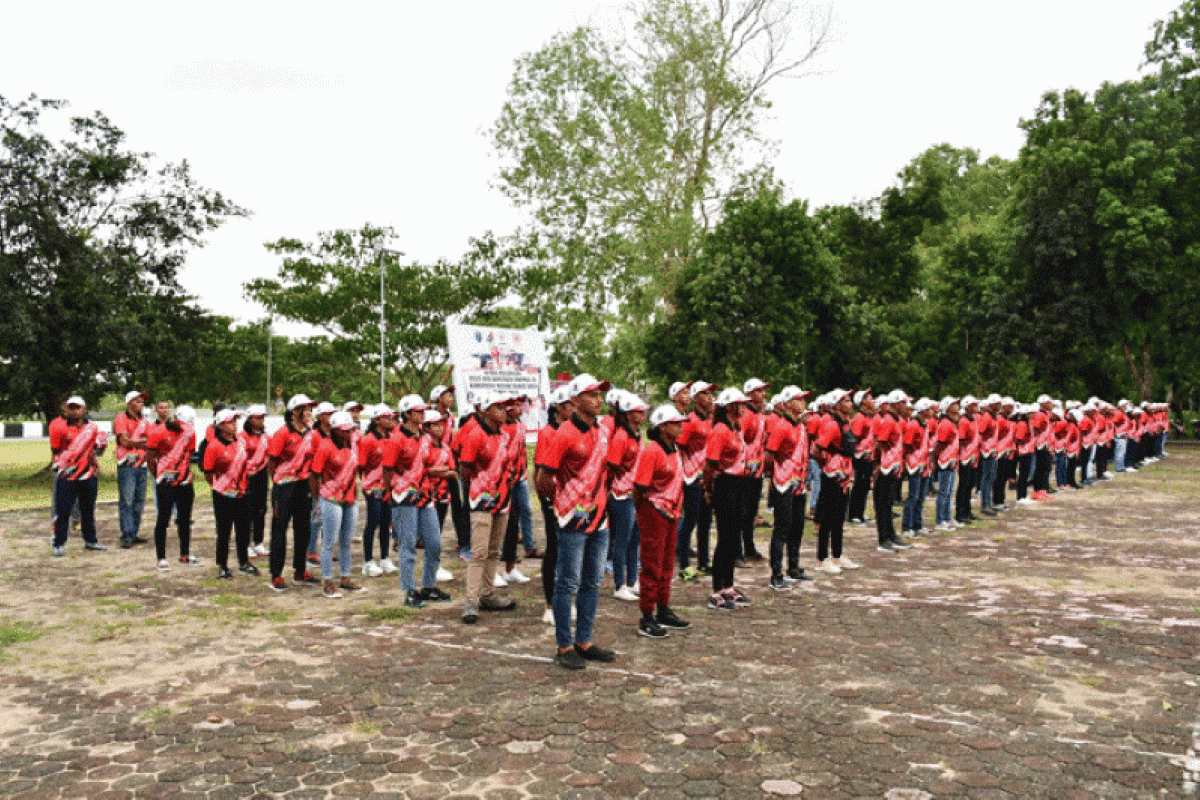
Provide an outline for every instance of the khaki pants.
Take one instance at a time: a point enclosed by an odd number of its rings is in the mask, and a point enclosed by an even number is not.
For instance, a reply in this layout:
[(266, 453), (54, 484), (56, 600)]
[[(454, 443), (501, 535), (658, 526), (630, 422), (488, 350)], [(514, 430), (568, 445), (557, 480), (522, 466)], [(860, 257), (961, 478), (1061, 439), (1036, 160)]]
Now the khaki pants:
[(472, 525), (470, 557), (466, 572), (466, 604), (478, 606), (481, 597), (491, 595), (501, 547), (507, 527), (508, 513), (490, 515), (488, 530), (480, 530)]

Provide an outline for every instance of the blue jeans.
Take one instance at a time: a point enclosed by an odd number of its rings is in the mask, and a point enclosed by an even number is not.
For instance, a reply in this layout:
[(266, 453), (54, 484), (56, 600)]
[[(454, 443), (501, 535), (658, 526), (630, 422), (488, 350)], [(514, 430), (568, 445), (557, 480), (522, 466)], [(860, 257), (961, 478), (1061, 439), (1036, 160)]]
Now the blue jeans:
[(342, 577), (349, 577), (351, 560), (351, 540), (357, 521), (357, 508), (354, 503), (342, 504), (320, 497), (318, 503), (321, 521), (322, 541), (320, 562), (324, 580), (329, 581), (333, 579), (332, 560), (335, 539), (338, 546), (339, 566)]
[(516, 512), (521, 534), (521, 540), (526, 550), (532, 550), (535, 546), (533, 532), (533, 517), (527, 479), (521, 479), (512, 487), (512, 507), (509, 513)]
[(1055, 457), (1056, 486), (1060, 487), (1065, 486), (1068, 482), (1068, 458), (1065, 453), (1057, 453)]
[(928, 476), (924, 476), (918, 473), (908, 475), (908, 492), (904, 505), (902, 520), (902, 530), (907, 531), (920, 531), (923, 527), (923, 505), (929, 486), (930, 480)]
[(317, 546), (322, 537), (322, 532), (324, 528), (322, 521), (322, 506), (319, 498), (313, 498), (310, 522), (310, 534), (307, 552), (310, 556), (317, 553)]
[[(558, 533), (558, 549), (555, 572), (555, 584), (552, 605), (555, 622), (556, 642), (559, 648), (567, 648), (575, 643), (588, 645), (591, 641), (599, 590), (603, 577), (604, 561), (608, 547), (609, 531), (603, 528), (590, 534), (571, 529), (560, 529)], [(571, 629), (571, 608), (573, 604), (577, 610), (576, 629), (573, 637)]]
[(809, 498), (809, 509), (812, 510), (816, 508), (821, 486), (821, 471), (815, 459), (810, 459), (809, 464), (808, 476), (807, 480), (809, 484), (808, 492)]
[(415, 590), (415, 562), (417, 536), (421, 539), (424, 549), (422, 588), (431, 589), (436, 585), (436, 574), (440, 563), (441, 539), (436, 506), (431, 504), (423, 507), (407, 504), (392, 507), (392, 529), (396, 532), (399, 578), (402, 589), (406, 592)]
[(119, 522), (122, 541), (132, 541), (138, 534), (146, 500), (147, 478), (147, 469), (144, 465), (136, 466), (125, 464), (118, 464), (117, 471), (119, 502)]
[(1127, 445), (1127, 439), (1124, 437), (1117, 437), (1114, 441), (1114, 464), (1116, 472), (1124, 472), (1126, 466), (1125, 461)]
[(610, 499), (608, 505), (609, 524), (612, 538), (614, 583), (616, 587), (632, 585), (637, 579), (638, 574), (640, 534), (635, 517), (635, 508), (632, 496), (621, 500)]
[(98, 489), (98, 480), (96, 476), (83, 480), (69, 480), (60, 476), (56, 478), (55, 490), (54, 547), (64, 547), (67, 540), (69, 522), (73, 508), (78, 503), (81, 520), (81, 533), (85, 543), (97, 543), (94, 510)]
[(998, 462), (995, 456), (981, 458), (980, 473), (980, 484), (981, 508), (991, 510), (994, 506), (994, 484), (997, 476)]
[(956, 468), (946, 469), (938, 468), (937, 472), (938, 490), (936, 501), (936, 520), (938, 524), (949, 523), (953, 520), (954, 502), (954, 490), (956, 478)]

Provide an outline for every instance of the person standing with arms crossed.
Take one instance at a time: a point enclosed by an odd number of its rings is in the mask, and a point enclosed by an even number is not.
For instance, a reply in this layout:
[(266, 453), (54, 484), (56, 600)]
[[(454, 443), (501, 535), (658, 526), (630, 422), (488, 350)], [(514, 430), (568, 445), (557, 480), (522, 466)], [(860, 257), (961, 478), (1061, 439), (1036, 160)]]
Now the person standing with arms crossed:
[(116, 439), (115, 453), (117, 465), (119, 522), (121, 534), (120, 545), (124, 550), (146, 541), (138, 536), (145, 503), (147, 486), (146, 445), (150, 423), (143, 415), (146, 393), (134, 390), (125, 394), (126, 410), (114, 419), (113, 429)]

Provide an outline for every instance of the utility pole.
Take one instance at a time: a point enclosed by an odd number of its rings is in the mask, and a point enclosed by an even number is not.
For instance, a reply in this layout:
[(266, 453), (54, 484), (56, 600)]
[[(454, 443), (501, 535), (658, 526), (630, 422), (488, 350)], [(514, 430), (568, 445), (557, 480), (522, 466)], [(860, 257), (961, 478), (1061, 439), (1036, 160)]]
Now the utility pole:
[(273, 336), (272, 332), (273, 322), (273, 316), (269, 315), (267, 320), (268, 350), (266, 393), (266, 399), (265, 404), (269, 413), (273, 413), (274, 409), (271, 398), (272, 394), (272, 371), (273, 349)]
[(385, 271), (386, 257), (390, 255), (397, 258), (404, 256), (404, 252), (383, 247), (381, 243), (375, 245), (374, 249), (378, 263), (380, 284), (380, 404), (386, 403), (386, 383), (385, 379), (386, 369), (386, 307), (385, 284)]

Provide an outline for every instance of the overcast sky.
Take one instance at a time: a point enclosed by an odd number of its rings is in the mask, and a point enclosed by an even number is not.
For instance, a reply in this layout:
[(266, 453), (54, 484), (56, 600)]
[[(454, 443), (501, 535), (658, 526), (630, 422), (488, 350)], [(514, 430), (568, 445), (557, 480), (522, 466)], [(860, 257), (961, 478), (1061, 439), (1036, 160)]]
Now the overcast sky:
[[(282, 236), (311, 239), (319, 231), (371, 223), (394, 226), (402, 249), (416, 259), (458, 258), (472, 234), (510, 232), (519, 218), (504, 196), (490, 187), (498, 166), (483, 133), (498, 115), (515, 58), (576, 25), (613, 18), (617, 5), (577, 0), (521, 0), (419, 4), (403, 0), (310, 5), (244, 1), (204, 3), (58, 2), (5, 3), (5, 44), (0, 50), (0, 93), (14, 100), (31, 94), (68, 100), (76, 114), (100, 109), (129, 134), (130, 145), (170, 160), (188, 159), (198, 180), (255, 212), (252, 218), (230, 222), (190, 259), (181, 281), (208, 309), (243, 320), (262, 319), (264, 310), (242, 299), (241, 282), (274, 274), (279, 261), (261, 246)], [(874, 196), (893, 183), (896, 171), (928, 146), (944, 141), (1014, 158), (1022, 142), (1018, 119), (1031, 116), (1043, 91), (1073, 87), (1087, 90), (1136, 76), (1151, 25), (1180, 4), (1165, 0), (1012, 0), (1005, 4), (936, 0), (835, 0), (841, 40), (821, 58), (822, 75), (778, 82), (771, 87), (772, 117), (765, 132), (778, 142), (774, 166), (793, 194), (817, 206)]]

